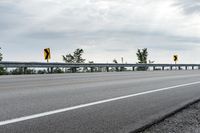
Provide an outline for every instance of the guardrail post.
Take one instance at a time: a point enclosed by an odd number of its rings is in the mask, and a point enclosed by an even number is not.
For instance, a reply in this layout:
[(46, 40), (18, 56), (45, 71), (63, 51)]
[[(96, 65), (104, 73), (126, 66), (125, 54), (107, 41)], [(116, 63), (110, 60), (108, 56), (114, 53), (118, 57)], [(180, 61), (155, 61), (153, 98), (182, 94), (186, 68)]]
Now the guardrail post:
[(165, 70), (165, 66), (162, 66), (162, 70), (164, 71)]
[(178, 69), (181, 70), (181, 66), (178, 66)]
[(155, 65), (154, 67), (153, 65), (153, 71), (157, 70), (156, 69)]
[(27, 74), (27, 67), (24, 67), (23, 70), (24, 74)]
[(170, 70), (173, 70), (173, 66), (170, 66)]
[(76, 73), (77, 72), (76, 67), (72, 67), (72, 73)]
[(92, 66), (91, 68), (91, 72), (94, 72), (94, 68)]
[(194, 66), (192, 66), (192, 70), (194, 70)]
[(135, 71), (135, 67), (132, 67), (132, 70)]
[(198, 66), (198, 69), (200, 69), (200, 66)]
[(51, 67), (51, 73), (53, 73), (53, 67)]
[(123, 71), (124, 69), (124, 67), (120, 67), (120, 71)]
[(109, 72), (109, 67), (106, 67), (106, 71)]
[(186, 65), (185, 68), (186, 71), (188, 69)]

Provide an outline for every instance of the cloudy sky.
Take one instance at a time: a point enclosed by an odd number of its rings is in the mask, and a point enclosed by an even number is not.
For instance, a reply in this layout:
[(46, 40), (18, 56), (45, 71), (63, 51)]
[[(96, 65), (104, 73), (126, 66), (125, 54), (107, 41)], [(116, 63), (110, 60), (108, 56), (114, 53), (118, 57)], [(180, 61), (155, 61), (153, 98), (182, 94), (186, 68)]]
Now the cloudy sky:
[(119, 60), (124, 57), (125, 62), (132, 63), (137, 62), (136, 52), (138, 48), (149, 48), (149, 59), (156, 61), (156, 63), (172, 63), (172, 54), (178, 54), (180, 58), (180, 63), (200, 63), (200, 0), (0, 0), (0, 46), (4, 55), (4, 61), (43, 61), (43, 49), (48, 47), (51, 48), (52, 54), (52, 62), (62, 62), (62, 55), (73, 52), (77, 48), (83, 48), (85, 51), (84, 57), (89, 61), (102, 62), (111, 62), (115, 58)]

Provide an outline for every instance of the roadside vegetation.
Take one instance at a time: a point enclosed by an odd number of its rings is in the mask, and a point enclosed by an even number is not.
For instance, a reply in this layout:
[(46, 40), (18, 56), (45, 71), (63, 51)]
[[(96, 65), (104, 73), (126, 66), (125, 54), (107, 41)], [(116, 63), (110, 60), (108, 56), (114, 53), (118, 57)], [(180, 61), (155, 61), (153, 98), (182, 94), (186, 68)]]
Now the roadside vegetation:
[[(145, 49), (138, 49), (137, 53), (136, 54), (139, 62), (137, 63), (142, 64), (147, 64), (148, 55), (148, 51), (147, 48), (143, 48)], [(149, 68), (147, 67), (138, 67), (137, 70), (140, 71), (145, 71)]]
[[(0, 61), (2, 61), (3, 57), (3, 55), (0, 50)], [(1, 51), (1, 46), (0, 49)]]
[[(62, 68), (55, 68), (50, 71), (50, 69), (31, 69), (29, 68), (25, 70), (24, 68), (8, 69), (1, 67), (0, 68), (0, 75), (11, 75), (30, 74), (40, 74), (59, 73), (66, 73), (85, 72), (99, 72), (106, 71), (105, 69), (101, 68), (93, 68), (95, 67), (87, 68), (77, 68), (79, 67), (60, 69)], [(84, 50), (79, 48), (72, 53), (69, 53), (65, 55), (62, 55), (62, 58), (65, 63), (85, 63), (86, 59), (83, 58)], [(147, 64), (148, 55), (148, 51), (147, 48), (143, 48), (145, 49), (138, 49), (136, 55), (138, 59), (138, 64)], [(122, 67), (114, 67), (109, 69), (109, 71), (113, 72), (126, 71), (131, 71), (126, 68)], [(139, 67), (135, 70), (140, 71), (145, 71), (149, 68), (145, 67)], [(3, 56), (1, 46), (0, 48), (0, 61), (4, 60), (3, 59)], [(120, 64), (119, 63), (116, 58), (115, 60), (114, 58), (113, 63), (118, 64)], [(94, 61), (90, 61), (87, 63), (94, 63)], [(148, 63), (154, 63), (152, 62), (148, 61), (150, 62)]]
[[(86, 59), (83, 59), (82, 56), (84, 52), (84, 50), (82, 49), (77, 49), (72, 53), (74, 54), (71, 54), (63, 55), (63, 61), (66, 63), (84, 63)], [(77, 72), (77, 69), (79, 68), (74, 68), (76, 67), (70, 69), (72, 70), (69, 70), (73, 73)]]
[(63, 55), (63, 61), (67, 63), (84, 63), (86, 59), (83, 59), (82, 56), (84, 52), (84, 50), (82, 49), (77, 49), (72, 53), (74, 54), (71, 54)]
[[(0, 68), (0, 75), (4, 75), (8, 73), (7, 72), (5, 68), (1, 67)], [(4, 60), (3, 59), (3, 54), (1, 52), (1, 46), (0, 49), (0, 61)]]

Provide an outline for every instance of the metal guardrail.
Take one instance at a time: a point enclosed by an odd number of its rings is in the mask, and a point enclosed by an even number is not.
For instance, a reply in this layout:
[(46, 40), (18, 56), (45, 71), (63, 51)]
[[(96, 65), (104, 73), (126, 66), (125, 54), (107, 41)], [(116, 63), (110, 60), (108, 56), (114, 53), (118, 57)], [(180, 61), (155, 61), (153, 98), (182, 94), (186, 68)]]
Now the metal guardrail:
[(167, 67), (171, 69), (173, 69), (173, 67), (176, 67), (182, 69), (180, 68), (185, 67), (186, 70), (189, 66), (190, 67), (193, 69), (195, 68), (200, 69), (200, 64), (123, 64), (105, 63), (90, 63), (92, 64), (86, 63), (51, 63), (33, 62), (7, 62), (4, 61), (0, 62), (0, 67), (9, 68), (70, 68), (87, 67), (98, 67), (100, 68), (105, 67), (109, 68), (110, 67), (132, 67), (133, 69), (139, 67), (152, 67), (154, 69), (158, 68), (165, 69)]

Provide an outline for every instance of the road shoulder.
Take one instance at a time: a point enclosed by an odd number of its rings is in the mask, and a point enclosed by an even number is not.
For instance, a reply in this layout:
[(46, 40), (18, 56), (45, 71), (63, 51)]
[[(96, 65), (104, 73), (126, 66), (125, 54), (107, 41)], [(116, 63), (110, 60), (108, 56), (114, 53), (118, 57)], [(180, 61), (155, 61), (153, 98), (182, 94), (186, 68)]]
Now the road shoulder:
[(183, 110), (175, 114), (159, 123), (154, 125), (142, 132), (139, 133), (143, 133), (178, 133), (200, 133), (200, 101), (198, 101), (198, 102), (192, 105), (191, 105)]

